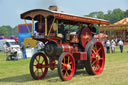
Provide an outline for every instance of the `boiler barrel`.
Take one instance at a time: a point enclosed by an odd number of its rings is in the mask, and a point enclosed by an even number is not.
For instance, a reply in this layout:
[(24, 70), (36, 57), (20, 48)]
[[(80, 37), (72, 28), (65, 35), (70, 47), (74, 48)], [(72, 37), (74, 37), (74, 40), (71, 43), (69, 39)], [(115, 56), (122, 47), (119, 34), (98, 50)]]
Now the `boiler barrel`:
[(45, 47), (44, 51), (47, 56), (50, 57), (58, 57), (62, 54), (61, 53), (66, 52), (75, 53), (73, 52), (78, 52), (78, 46), (74, 46), (69, 44), (64, 44), (61, 46), (57, 46), (56, 44), (52, 44), (48, 43)]

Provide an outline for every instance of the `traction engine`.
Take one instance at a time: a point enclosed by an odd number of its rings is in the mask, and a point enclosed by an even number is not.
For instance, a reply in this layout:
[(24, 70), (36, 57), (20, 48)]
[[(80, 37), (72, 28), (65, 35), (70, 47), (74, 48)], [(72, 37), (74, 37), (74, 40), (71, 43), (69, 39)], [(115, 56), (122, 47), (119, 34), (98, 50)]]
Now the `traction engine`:
[[(53, 69), (57, 68), (59, 76), (63, 81), (71, 79), (75, 73), (76, 70), (86, 68), (87, 73), (90, 75), (95, 75), (99, 74), (103, 71), (105, 62), (105, 55), (104, 48), (101, 42), (94, 40), (92, 40), (92, 35), (90, 30), (87, 26), (83, 26), (83, 25), (87, 25), (92, 23), (101, 24), (108, 24), (108, 21), (100, 20), (89, 18), (84, 18), (71, 15), (45, 10), (39, 9), (35, 9), (37, 10), (31, 10), (20, 15), (22, 19), (32, 20), (33, 24), (35, 19), (35, 21), (37, 21), (35, 25), (35, 31), (39, 32), (37, 33), (39, 34), (32, 34), (32, 38), (38, 41), (44, 42), (45, 46), (43, 50), (43, 51), (35, 53), (32, 57), (30, 63), (30, 72), (33, 78), (37, 80), (39, 79), (43, 79), (47, 73), (48, 71), (48, 69), (55, 70)], [(74, 33), (70, 31), (72, 27), (75, 26), (79, 26), (78, 30), (74, 32)], [(64, 27), (69, 29), (67, 29), (65, 30)]]

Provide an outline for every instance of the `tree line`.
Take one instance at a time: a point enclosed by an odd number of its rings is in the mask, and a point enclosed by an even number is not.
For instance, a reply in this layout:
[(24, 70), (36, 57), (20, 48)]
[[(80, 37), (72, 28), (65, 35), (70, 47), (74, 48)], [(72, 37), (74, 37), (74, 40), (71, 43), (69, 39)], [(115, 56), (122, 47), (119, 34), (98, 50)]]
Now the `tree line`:
[[(110, 21), (111, 25), (112, 24), (124, 18), (128, 17), (128, 10), (124, 11), (119, 8), (112, 10), (108, 10), (106, 14), (104, 12), (100, 11), (96, 12), (92, 12), (87, 15), (84, 15), (84, 16), (96, 18), (103, 19)], [(5, 36), (3, 37), (8, 38), (12, 35), (15, 35), (17, 37), (18, 30), (18, 26), (16, 26), (13, 28), (10, 26), (0, 26), (0, 36)]]
[(119, 8), (112, 10), (108, 10), (106, 14), (104, 12), (100, 11), (96, 12), (98, 11), (94, 12), (92, 12), (87, 15), (84, 16), (96, 18), (103, 19), (110, 21), (111, 25), (112, 24), (124, 18), (128, 17), (128, 10), (124, 11)]
[(12, 27), (8, 25), (9, 26), (0, 26), (0, 36), (4, 36), (6, 38), (10, 38), (11, 35), (15, 35), (13, 36), (17, 37), (18, 30), (18, 26), (15, 26), (13, 29)]

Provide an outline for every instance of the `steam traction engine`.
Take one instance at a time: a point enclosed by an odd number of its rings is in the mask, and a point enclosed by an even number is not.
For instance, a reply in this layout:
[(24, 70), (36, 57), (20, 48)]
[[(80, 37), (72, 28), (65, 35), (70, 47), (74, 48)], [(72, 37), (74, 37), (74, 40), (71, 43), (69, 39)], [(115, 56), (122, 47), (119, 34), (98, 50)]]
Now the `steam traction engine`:
[(49, 67), (51, 70), (55, 70), (53, 69), (58, 68), (58, 73), (62, 81), (63, 80), (70, 80), (73, 76), (75, 72), (76, 69), (82, 68), (86, 68), (87, 73), (91, 75), (95, 75), (99, 74), (103, 71), (105, 62), (105, 54), (103, 45), (98, 41), (92, 40), (92, 36), (90, 31), (88, 27), (89, 24), (109, 24), (109, 22), (108, 21), (96, 19), (85, 17), (76, 16), (62, 13), (51, 11), (40, 9), (34, 9), (21, 14), (21, 18), (26, 20), (32, 20), (33, 28), (35, 22), (35, 31), (33, 30), (32, 34), (32, 38), (34, 39), (42, 42), (46, 44), (45, 45), (43, 52), (39, 52), (34, 54), (31, 59), (30, 64), (30, 72), (33, 78), (36, 79), (42, 79), (47, 73)]

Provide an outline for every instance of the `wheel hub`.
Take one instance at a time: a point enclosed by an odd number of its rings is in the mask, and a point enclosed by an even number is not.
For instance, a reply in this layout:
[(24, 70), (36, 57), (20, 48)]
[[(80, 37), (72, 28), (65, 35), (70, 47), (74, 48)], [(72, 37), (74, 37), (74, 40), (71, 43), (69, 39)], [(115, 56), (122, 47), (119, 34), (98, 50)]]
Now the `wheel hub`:
[(97, 60), (100, 60), (100, 56), (98, 55), (96, 55)]
[(41, 69), (42, 68), (42, 64), (38, 64), (37, 63), (36, 68)]
[(67, 66), (68, 71), (69, 70), (71, 69), (71, 65), (69, 63)]

